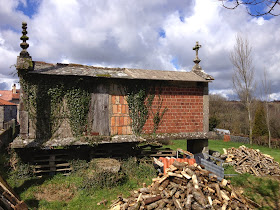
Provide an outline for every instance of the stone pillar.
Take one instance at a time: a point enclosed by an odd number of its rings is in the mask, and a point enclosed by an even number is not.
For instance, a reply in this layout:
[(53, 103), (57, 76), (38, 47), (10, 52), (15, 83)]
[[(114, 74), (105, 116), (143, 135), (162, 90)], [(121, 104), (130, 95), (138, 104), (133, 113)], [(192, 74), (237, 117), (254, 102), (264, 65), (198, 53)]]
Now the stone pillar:
[(192, 140), (187, 140), (187, 150), (192, 153), (194, 154), (203, 153), (207, 153), (209, 152), (208, 143), (208, 139), (196, 139)]
[(209, 104), (208, 83), (204, 83), (203, 98), (203, 132), (209, 132)]
[(23, 22), (22, 25), (22, 34), (21, 38), (22, 42), (19, 46), (23, 49), (22, 50), (17, 58), (17, 61), (16, 68), (18, 72), (19, 77), (21, 86), (20, 94), (19, 115), (20, 131), (20, 135), (22, 139), (28, 138), (29, 134), (29, 124), (28, 107), (25, 107), (24, 102), (24, 100), (28, 100), (28, 97), (24, 92), (22, 85), (25, 79), (24, 78), (28, 71), (33, 70), (33, 65), (32, 58), (27, 51), (28, 46), (30, 45), (26, 42), (29, 38), (27, 35), (27, 23)]

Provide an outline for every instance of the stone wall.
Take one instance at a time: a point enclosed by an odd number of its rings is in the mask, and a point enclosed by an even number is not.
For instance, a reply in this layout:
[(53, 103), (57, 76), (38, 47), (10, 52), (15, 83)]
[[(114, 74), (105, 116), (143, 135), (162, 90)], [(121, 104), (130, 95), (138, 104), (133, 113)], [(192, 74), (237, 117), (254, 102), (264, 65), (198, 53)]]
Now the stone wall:
[(4, 106), (0, 106), (0, 130), (3, 129), (4, 119)]
[(14, 123), (14, 125), (9, 128), (10, 129), (0, 131), (0, 149), (6, 146), (8, 146), (8, 144), (12, 142), (14, 138), (18, 135), (19, 131), (19, 125), (15, 125)]
[[(156, 89), (156, 92), (160, 92), (160, 94), (156, 94), (152, 105), (150, 114), (148, 119), (143, 129), (143, 133), (152, 133), (154, 126), (153, 119), (153, 115), (159, 107), (160, 101), (162, 101), (160, 112), (161, 114), (165, 107), (167, 110), (163, 116), (159, 127), (156, 133), (170, 133), (193, 132), (203, 132), (204, 128), (203, 119), (204, 121), (203, 110), (203, 87), (161, 87), (160, 90)], [(111, 120), (111, 135), (117, 135), (131, 134), (131, 128), (130, 126), (131, 120), (128, 113), (129, 113), (128, 106), (124, 96), (120, 95), (111, 95), (111, 105), (112, 109)]]
[(17, 106), (0, 106), (0, 129), (3, 129), (3, 125), (5, 122), (9, 122), (10, 121), (13, 119), (17, 119)]

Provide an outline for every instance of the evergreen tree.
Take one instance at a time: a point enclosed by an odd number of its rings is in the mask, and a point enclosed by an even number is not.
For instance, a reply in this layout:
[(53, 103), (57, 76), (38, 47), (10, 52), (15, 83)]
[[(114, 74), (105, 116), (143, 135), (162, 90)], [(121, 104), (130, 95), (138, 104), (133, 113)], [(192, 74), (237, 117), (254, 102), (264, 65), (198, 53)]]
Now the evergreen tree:
[(258, 136), (266, 136), (268, 135), (268, 131), (266, 122), (265, 113), (264, 107), (262, 103), (259, 103), (257, 108), (256, 110), (254, 123), (253, 130), (253, 135)]

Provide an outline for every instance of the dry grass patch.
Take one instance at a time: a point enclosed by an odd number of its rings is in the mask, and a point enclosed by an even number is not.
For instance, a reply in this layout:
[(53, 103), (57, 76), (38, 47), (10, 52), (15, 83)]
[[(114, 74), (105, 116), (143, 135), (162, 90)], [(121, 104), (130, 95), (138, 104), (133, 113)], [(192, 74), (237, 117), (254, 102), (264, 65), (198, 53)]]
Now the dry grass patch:
[(40, 186), (38, 190), (34, 193), (35, 198), (38, 200), (45, 200), (49, 202), (56, 201), (62, 201), (67, 202), (73, 199), (76, 194), (77, 190), (76, 186), (72, 184), (49, 184), (45, 186)]

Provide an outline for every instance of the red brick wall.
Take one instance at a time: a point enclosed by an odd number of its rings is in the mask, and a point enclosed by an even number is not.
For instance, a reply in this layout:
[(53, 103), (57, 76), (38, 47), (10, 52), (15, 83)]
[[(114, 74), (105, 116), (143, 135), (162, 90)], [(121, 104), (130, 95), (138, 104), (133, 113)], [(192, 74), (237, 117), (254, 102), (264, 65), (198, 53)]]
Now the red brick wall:
[[(167, 110), (165, 113), (158, 129), (156, 133), (170, 133), (193, 132), (203, 132), (203, 88), (197, 87), (162, 87), (160, 97), (162, 101), (162, 106), (160, 112), (161, 113), (166, 106)], [(112, 95), (111, 100), (112, 107), (111, 124), (111, 135), (119, 134), (131, 134), (130, 119), (128, 113), (128, 106), (124, 96), (120, 96)], [(156, 95), (153, 102), (152, 110), (146, 123), (143, 130), (144, 133), (152, 133), (154, 125), (153, 122), (153, 113), (155, 113), (158, 107), (159, 101), (160, 101), (158, 95)]]
[(128, 106), (124, 96), (120, 96), (112, 95), (111, 98), (112, 111), (111, 114), (111, 135), (117, 135), (115, 134), (123, 135), (130, 134), (132, 133), (130, 125), (130, 120), (131, 120), (128, 113)]

